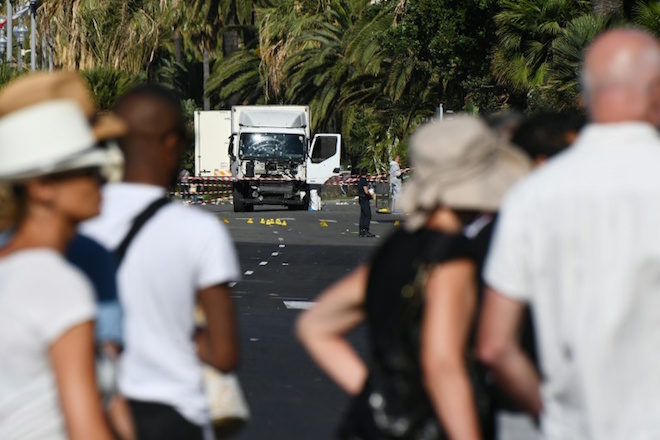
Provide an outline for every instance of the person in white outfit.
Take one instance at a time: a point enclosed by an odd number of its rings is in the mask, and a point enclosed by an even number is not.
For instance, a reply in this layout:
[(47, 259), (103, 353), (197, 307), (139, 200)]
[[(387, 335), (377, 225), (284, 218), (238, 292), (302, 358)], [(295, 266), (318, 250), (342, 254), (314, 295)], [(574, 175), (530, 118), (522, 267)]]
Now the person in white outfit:
[[(150, 208), (160, 206), (137, 233), (126, 249), (118, 270), (119, 298), (125, 313), (124, 328), (124, 350), (120, 358), (119, 390), (128, 400), (138, 439), (166, 440), (210, 438), (210, 419), (202, 375), (202, 362), (224, 371), (232, 371), (238, 363), (238, 341), (229, 283), (238, 280), (240, 273), (234, 246), (228, 231), (212, 214), (177, 203), (167, 203), (167, 189), (175, 184), (186, 138), (180, 101), (169, 89), (156, 85), (146, 85), (134, 89), (119, 99), (115, 112), (129, 124), (129, 133), (119, 141), (126, 160), (124, 181), (104, 186), (101, 216), (83, 224), (82, 231), (113, 251), (123, 243), (136, 219)], [(196, 328), (194, 316), (198, 304), (203, 311), (208, 325), (203, 328)]]
[(98, 135), (120, 135), (125, 127), (113, 116), (97, 116), (93, 129), (87, 120), (95, 110), (89, 91), (77, 73), (30, 74), (9, 84), (0, 95), (0, 178), (6, 185), (0, 201), (0, 215), (5, 237), (0, 247), (0, 438), (4, 440), (84, 440), (88, 439), (111, 440), (112, 436), (103, 415), (100, 395), (96, 386), (94, 364), (94, 324), (96, 309), (92, 286), (81, 272), (66, 262), (63, 254), (79, 223), (99, 213), (101, 182), (111, 175), (113, 159), (106, 148), (97, 145)]
[[(583, 129), (572, 147), (555, 157), (513, 189), (504, 201), (484, 275), (490, 289), (486, 295), (479, 335), (479, 353), (483, 361), (490, 365), (500, 383), (534, 415), (539, 415), (545, 439), (617, 440), (624, 439), (648, 440), (660, 438), (660, 235), (657, 228), (660, 223), (660, 175), (657, 170), (660, 159), (660, 45), (657, 38), (638, 29), (618, 29), (601, 34), (586, 50), (582, 75), (583, 97), (592, 121)], [(530, 304), (536, 325), (542, 381), (521, 350), (517, 335), (526, 304)]]
[(398, 204), (398, 202), (402, 187), (402, 172), (400, 167), (401, 159), (398, 154), (390, 163), (389, 178), (390, 176), (390, 188), (391, 208), (391, 212), (395, 213), (399, 213), (400, 211)]

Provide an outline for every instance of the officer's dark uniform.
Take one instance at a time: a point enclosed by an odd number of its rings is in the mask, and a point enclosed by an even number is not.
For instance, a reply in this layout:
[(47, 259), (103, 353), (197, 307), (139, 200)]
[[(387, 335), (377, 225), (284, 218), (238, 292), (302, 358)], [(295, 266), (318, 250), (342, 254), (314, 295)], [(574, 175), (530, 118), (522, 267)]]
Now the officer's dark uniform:
[(368, 185), (366, 178), (366, 169), (362, 170), (360, 178), (357, 185), (359, 198), (360, 212), (359, 229), (360, 227), (359, 237), (374, 237), (374, 235), (369, 232), (371, 217), (371, 210), (370, 205), (371, 195), (364, 192), (364, 187)]

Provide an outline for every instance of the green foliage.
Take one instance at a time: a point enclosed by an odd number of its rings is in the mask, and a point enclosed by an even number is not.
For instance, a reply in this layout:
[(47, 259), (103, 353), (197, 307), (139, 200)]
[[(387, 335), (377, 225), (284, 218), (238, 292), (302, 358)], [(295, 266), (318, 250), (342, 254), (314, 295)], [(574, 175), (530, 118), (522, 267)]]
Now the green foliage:
[(81, 73), (91, 89), (97, 106), (100, 110), (104, 111), (112, 109), (118, 98), (136, 85), (146, 82), (146, 76), (144, 73), (132, 74), (123, 71), (105, 67), (94, 68), (96, 69), (83, 70)]
[(227, 58), (221, 58), (214, 64), (214, 70), (207, 83), (207, 91), (208, 95), (217, 99), (220, 103), (218, 107), (223, 108), (227, 107), (226, 103), (230, 98), (238, 96), (238, 102), (246, 104), (264, 103), (267, 92), (267, 84), (260, 72), (260, 59), (255, 49), (245, 49), (234, 53)]
[(464, 107), (467, 92), (462, 85), (476, 78), (486, 78), (489, 74), (488, 60), (494, 47), (495, 28), (492, 17), (496, 9), (496, 1), (470, 0), (419, 0), (407, 2), (407, 8), (399, 15), (397, 24), (387, 29), (382, 36), (384, 49), (390, 62), (384, 91), (396, 102), (407, 96), (414, 96), (421, 100), (420, 107), (430, 114), (441, 101), (449, 108), (460, 109)]
[(11, 66), (3, 62), (0, 65), (0, 89), (17, 77), (27, 72), (27, 69), (19, 72), (17, 68)]
[(633, 22), (638, 25), (647, 29), (660, 37), (660, 2), (656, 1), (648, 1), (650, 2), (638, 1), (633, 8)]
[[(68, 2), (42, 2), (38, 29), (50, 29), (56, 66), (83, 70), (102, 110), (111, 107), (119, 95), (136, 83), (148, 80), (161, 82), (181, 92), (191, 122), (194, 108), (207, 95), (216, 108), (227, 108), (235, 104), (310, 104), (314, 131), (341, 132), (345, 141), (347, 161), (353, 166), (367, 166), (374, 171), (383, 171), (394, 154), (405, 156), (407, 137), (417, 126), (432, 118), (439, 103), (456, 112), (485, 113), (516, 105), (529, 111), (537, 109), (571, 109), (580, 106), (578, 81), (584, 47), (602, 30), (625, 23), (637, 24), (660, 36), (660, 2), (654, 0), (625, 1), (624, 17), (596, 17), (591, 14), (592, 0), (337, 0), (91, 0)], [(0, 66), (0, 86), (18, 73), (9, 67)], [(212, 67), (209, 80), (203, 85), (202, 67), (206, 53)]]
[(545, 84), (548, 79), (548, 69), (553, 60), (552, 46), (555, 39), (562, 35), (563, 30), (572, 19), (590, 12), (590, 2), (583, 0), (502, 0), (502, 9), (495, 17), (499, 40), (493, 63), (493, 72), (501, 82), (515, 91), (527, 93)]
[(552, 49), (553, 53), (553, 61), (550, 67), (549, 79), (546, 87), (540, 90), (545, 99), (536, 106), (546, 110), (573, 110), (581, 107), (579, 78), (582, 65), (581, 61), (586, 47), (598, 34), (607, 29), (623, 24), (622, 18), (614, 16), (609, 17), (595, 16), (589, 13), (578, 17), (570, 21), (559, 37), (553, 41)]

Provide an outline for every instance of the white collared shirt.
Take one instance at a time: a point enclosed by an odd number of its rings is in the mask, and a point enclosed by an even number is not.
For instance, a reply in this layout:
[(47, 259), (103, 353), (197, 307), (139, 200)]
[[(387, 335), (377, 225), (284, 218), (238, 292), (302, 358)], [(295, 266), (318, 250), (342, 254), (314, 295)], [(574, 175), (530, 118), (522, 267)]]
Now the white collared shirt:
[(507, 196), (502, 207), (485, 271), (486, 283), (512, 299), (532, 304), (543, 375), (543, 429), (546, 440), (660, 439), (660, 136), (652, 126), (640, 122), (586, 126), (574, 146), (517, 185)]
[[(194, 329), (194, 314), (198, 291), (215, 285), (239, 280), (240, 275), (239, 266), (232, 240), (226, 227), (210, 213), (172, 202), (155, 214), (137, 234), (128, 249), (118, 272), (118, 284), (120, 300), (125, 313), (124, 326), (125, 349), (122, 355), (119, 382), (120, 391), (129, 398), (142, 401), (163, 403), (173, 407), (188, 420), (198, 425), (209, 423), (208, 407), (204, 391), (201, 366), (193, 339)], [(128, 233), (134, 218), (155, 200), (167, 194), (163, 188), (150, 185), (126, 183), (110, 183), (104, 187), (101, 215), (84, 223), (81, 230), (113, 251)]]

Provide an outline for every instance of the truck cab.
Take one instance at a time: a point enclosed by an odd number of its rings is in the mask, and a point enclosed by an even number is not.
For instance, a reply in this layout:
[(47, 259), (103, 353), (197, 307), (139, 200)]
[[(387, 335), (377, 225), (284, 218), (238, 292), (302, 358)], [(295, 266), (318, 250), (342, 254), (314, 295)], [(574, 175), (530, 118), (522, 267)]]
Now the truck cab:
[(341, 134), (320, 134), (311, 139), (309, 110), (308, 106), (233, 106), (232, 111), (232, 136), (229, 148), (229, 152), (233, 181), (234, 211), (251, 211), (255, 205), (266, 204), (286, 205), (291, 209), (307, 209), (309, 205), (310, 185), (321, 185), (329, 178), (339, 172), (339, 163), (341, 151)]

